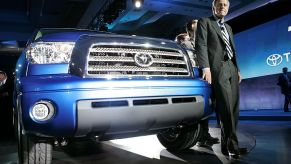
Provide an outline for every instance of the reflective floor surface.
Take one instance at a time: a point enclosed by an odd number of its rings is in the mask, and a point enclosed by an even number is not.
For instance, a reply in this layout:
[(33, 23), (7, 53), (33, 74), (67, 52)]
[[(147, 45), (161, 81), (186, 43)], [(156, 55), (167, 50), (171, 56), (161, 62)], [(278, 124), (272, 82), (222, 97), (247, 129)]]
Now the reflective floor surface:
[[(64, 147), (55, 147), (53, 153), (53, 163), (60, 164), (72, 163), (75, 164), (91, 164), (95, 163), (102, 164), (122, 164), (126, 163), (131, 164), (174, 164), (191, 163), (195, 164), (206, 163), (208, 164), (231, 163), (262, 164), (267, 163), (286, 164), (291, 162), (291, 121), (239, 121), (238, 134), (241, 147), (246, 147), (250, 150), (249, 154), (243, 156), (238, 160), (233, 160), (221, 154), (220, 149), (220, 144), (216, 144), (211, 147), (199, 147), (195, 146), (188, 150), (180, 153), (172, 153), (166, 150), (158, 141), (155, 135), (107, 141), (103, 142), (85, 141), (72, 143)], [(17, 146), (13, 136), (8, 136), (1, 132), (0, 147), (0, 163), (7, 164), (17, 164)], [(219, 137), (220, 135), (220, 129), (215, 127), (215, 121), (210, 121), (210, 132), (212, 136)]]

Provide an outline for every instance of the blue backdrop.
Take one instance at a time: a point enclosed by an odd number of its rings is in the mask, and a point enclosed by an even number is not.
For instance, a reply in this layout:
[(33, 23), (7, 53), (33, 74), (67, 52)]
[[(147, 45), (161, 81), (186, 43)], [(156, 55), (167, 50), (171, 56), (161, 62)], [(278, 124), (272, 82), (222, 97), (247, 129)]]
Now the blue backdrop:
[[(243, 78), (249, 78), (262, 76), (276, 74), (282, 72), (282, 67), (287, 67), (291, 69), (291, 31), (291, 14), (290, 14), (274, 20), (260, 25), (245, 31), (239, 33), (235, 35), (235, 41), (239, 66), (242, 74)], [(247, 23), (246, 21), (242, 23)]]

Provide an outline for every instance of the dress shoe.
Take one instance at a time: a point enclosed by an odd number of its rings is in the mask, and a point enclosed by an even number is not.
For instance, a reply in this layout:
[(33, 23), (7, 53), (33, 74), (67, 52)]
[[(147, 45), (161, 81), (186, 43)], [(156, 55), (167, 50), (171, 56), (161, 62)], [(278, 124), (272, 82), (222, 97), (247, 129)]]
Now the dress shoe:
[(239, 148), (239, 149), (228, 151), (229, 157), (236, 159), (240, 158), (241, 155), (244, 155), (248, 153), (248, 149), (246, 148)]
[(229, 157), (237, 159), (238, 158), (242, 155), (245, 155), (249, 152), (247, 148), (239, 148), (238, 150), (232, 151), (227, 151), (229, 150), (225, 147), (221, 147), (221, 153), (226, 156), (230, 156)]
[(229, 157), (233, 159), (239, 159), (240, 158), (240, 154), (237, 152), (229, 152)]
[(213, 137), (209, 134), (208, 134), (205, 140), (207, 140), (205, 141), (213, 144), (215, 144), (219, 143), (219, 139), (215, 137)]
[(206, 134), (202, 136), (201, 136), (196, 145), (200, 147), (207, 146), (213, 146), (211, 145), (215, 144), (219, 143), (219, 139), (215, 137), (213, 137), (208, 133)]

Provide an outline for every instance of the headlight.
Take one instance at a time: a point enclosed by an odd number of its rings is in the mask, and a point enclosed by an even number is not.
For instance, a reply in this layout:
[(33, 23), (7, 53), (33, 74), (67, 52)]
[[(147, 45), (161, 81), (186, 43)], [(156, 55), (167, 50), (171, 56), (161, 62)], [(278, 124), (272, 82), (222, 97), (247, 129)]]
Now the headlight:
[(34, 43), (31, 45), (26, 53), (26, 57), (30, 63), (37, 64), (44, 64), (63, 63), (68, 63), (70, 59), (72, 51), (74, 47), (75, 43), (73, 42), (37, 42), (39, 43)]

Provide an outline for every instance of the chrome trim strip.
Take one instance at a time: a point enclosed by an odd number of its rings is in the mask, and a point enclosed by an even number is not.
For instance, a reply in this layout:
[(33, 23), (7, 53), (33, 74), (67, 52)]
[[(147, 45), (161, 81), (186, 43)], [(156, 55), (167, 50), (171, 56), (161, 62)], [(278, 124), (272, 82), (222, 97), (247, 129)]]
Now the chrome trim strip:
[(180, 68), (166, 67), (167, 68), (161, 67), (147, 67), (129, 66), (89, 66), (88, 68), (88, 72), (91, 71), (134, 71), (151, 72), (181, 72), (186, 73), (188, 72), (187, 69)]
[[(95, 62), (93, 61), (98, 61), (119, 62), (117, 61), (124, 62), (134, 62), (134, 61), (133, 57), (126, 57), (110, 56), (90, 56), (89, 58), (89, 62), (91, 61)], [(165, 63), (174, 64), (186, 64), (185, 62), (181, 60), (167, 59), (154, 58), (153, 61), (153, 63), (160, 63), (167, 64)]]
[(152, 54), (168, 56), (174, 56), (183, 57), (183, 54), (173, 52), (169, 52), (165, 50), (166, 51), (161, 51), (146, 49), (138, 49), (122, 48), (103, 48), (97, 47), (99, 48), (90, 48), (89, 51), (92, 52), (105, 52), (122, 53), (143, 53)]

